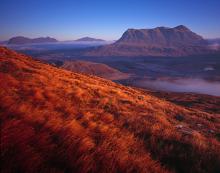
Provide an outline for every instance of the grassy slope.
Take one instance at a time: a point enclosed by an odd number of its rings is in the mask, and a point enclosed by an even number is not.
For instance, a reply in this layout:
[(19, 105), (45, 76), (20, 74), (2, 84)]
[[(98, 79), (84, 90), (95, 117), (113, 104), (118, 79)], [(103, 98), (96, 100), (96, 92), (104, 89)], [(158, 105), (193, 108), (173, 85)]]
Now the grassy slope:
[[(123, 86), (97, 77), (78, 74), (67, 71), (33, 60), (29, 57), (10, 51), (4, 48), (0, 48), (0, 107), (1, 129), (1, 156), (2, 172), (56, 172), (162, 172), (220, 172), (220, 144), (218, 137), (220, 126), (219, 119), (216, 115), (195, 110), (190, 110), (162, 100), (138, 90)], [(175, 117), (180, 115), (183, 119), (178, 121)], [(179, 128), (180, 123), (185, 128)]]

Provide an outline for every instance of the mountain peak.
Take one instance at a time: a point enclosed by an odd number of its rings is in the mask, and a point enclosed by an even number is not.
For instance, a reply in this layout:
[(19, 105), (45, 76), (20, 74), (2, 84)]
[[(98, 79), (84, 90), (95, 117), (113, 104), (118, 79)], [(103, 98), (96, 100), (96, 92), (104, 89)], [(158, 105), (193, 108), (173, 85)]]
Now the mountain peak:
[[(118, 41), (118, 43), (126, 43), (132, 44), (136, 43), (141, 44), (147, 46), (154, 46), (165, 47), (163, 46), (170, 47), (175, 47), (179, 45), (191, 45), (197, 43), (199, 44), (202, 39), (203, 41), (203, 38), (189, 30), (188, 28), (183, 25), (180, 25), (173, 28), (165, 27), (164, 26), (158, 27), (151, 29), (128, 29), (122, 36)], [(185, 33), (183, 36), (183, 32)]]
[(183, 25), (179, 25), (173, 28), (184, 31), (189, 31), (191, 30), (187, 28), (187, 27)]
[(83, 37), (74, 41), (104, 41), (106, 40), (99, 39), (88, 37)]
[(162, 26), (154, 28), (154, 30), (159, 29), (171, 29), (169, 27)]
[(173, 28), (163, 26), (150, 29), (135, 29), (131, 28), (125, 31), (120, 39), (113, 44), (102, 47), (98, 50), (96, 50), (92, 53), (87, 54), (106, 56), (184, 56), (188, 55), (201, 54), (211, 52), (207, 47), (207, 41), (205, 40), (199, 35), (193, 32), (184, 25), (180, 25)]

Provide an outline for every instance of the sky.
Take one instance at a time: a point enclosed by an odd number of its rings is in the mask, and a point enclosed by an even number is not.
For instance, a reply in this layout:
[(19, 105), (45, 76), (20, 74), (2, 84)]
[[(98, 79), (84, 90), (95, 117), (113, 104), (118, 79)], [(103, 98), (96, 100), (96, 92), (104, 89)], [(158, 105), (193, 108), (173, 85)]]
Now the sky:
[(24, 36), (32, 38), (43, 36), (48, 36), (53, 37), (59, 40), (72, 40), (86, 36), (105, 39), (108, 40), (116, 40), (129, 28), (134, 28), (138, 29), (143, 28), (152, 28), (160, 26), (173, 27), (182, 24), (186, 26), (195, 32), (201, 35), (205, 38), (220, 38), (220, 0), (107, 0), (26, 0), (0, 0), (0, 40), (6, 40), (15, 36)]

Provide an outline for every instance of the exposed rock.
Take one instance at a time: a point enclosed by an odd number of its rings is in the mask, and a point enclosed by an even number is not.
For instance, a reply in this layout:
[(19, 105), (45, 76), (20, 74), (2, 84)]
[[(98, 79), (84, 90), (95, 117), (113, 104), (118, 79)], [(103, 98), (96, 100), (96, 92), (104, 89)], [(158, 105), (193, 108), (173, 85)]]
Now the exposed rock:
[(183, 116), (179, 114), (175, 116), (175, 119), (179, 121), (183, 121), (184, 120), (184, 116)]
[(152, 29), (128, 29), (122, 36), (119, 40), (114, 43), (110, 45), (106, 45), (90, 51), (85, 54), (88, 56), (182, 56), (199, 54), (203, 54), (213, 52), (214, 50), (209, 49), (207, 41), (186, 27), (182, 25), (173, 28), (163, 27), (159, 27)]

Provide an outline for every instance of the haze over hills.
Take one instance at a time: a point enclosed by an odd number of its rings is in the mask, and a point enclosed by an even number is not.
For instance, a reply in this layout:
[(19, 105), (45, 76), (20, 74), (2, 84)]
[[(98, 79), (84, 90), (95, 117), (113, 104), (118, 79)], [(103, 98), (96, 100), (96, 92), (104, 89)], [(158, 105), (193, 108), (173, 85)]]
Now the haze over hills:
[(208, 43), (209, 43), (209, 47), (212, 49), (216, 50), (220, 50), (220, 38), (216, 38), (214, 39), (207, 39)]
[[(60, 42), (60, 47), (65, 47), (64, 43), (69, 43), (67, 42), (76, 43), (80, 43), (84, 44), (83, 42), (92, 44), (87, 47), (93, 47), (93, 49), (81, 51), (80, 56), (95, 56), (99, 57), (116, 56), (132, 57), (145, 56), (169, 56), (173, 57), (182, 56), (201, 55), (214, 54), (220, 54), (219, 39), (205, 39), (201, 36), (193, 32), (189, 29), (183, 25), (178, 26), (173, 28), (163, 27), (159, 27), (151, 29), (129, 29), (122, 35), (120, 39), (114, 42), (108, 42), (104, 40), (89, 37), (85, 37), (72, 41), (64, 41)], [(0, 43), (14, 49), (20, 49), (19, 46), (31, 44), (36, 43), (55, 43), (59, 41), (55, 39), (48, 37), (42, 37), (31, 39), (26, 37), (18, 36), (19, 37), (14, 37), (6, 41)], [(59, 43), (57, 45), (53, 47), (59, 47)], [(16, 45), (16, 48), (11, 46)], [(70, 50), (71, 45), (70, 44), (69, 48)], [(27, 48), (31, 50), (31, 47)], [(74, 44), (72, 47), (74, 48)], [(97, 43), (97, 45), (94, 44)]]
[(85, 55), (92, 56), (180, 56), (202, 54), (210, 53), (213, 52), (207, 48), (208, 42), (200, 36), (193, 32), (189, 29), (182, 25), (173, 28), (163, 27), (159, 27), (152, 29), (128, 29), (122, 36), (119, 40), (114, 43), (110, 45), (100, 47), (89, 52)]
[(212, 111), (204, 111), (195, 107), (191, 109), (180, 104), (180, 106), (156, 97), (143, 90), (123, 86), (101, 78), (75, 73), (46, 64), (10, 50), (0, 47), (0, 89), (1, 149), (1, 171), (6, 172), (76, 172), (80, 173), (99, 172), (121, 172), (130, 173), (134, 172), (147, 173), (164, 173), (173, 172), (182, 173), (197, 172), (212, 173), (220, 171), (220, 127), (219, 114)]
[(21, 36), (16, 36), (18, 37), (14, 37), (8, 40), (7, 44), (26, 44), (41, 43), (52, 43), (57, 42), (57, 40), (53, 38), (49, 37), (45, 37), (33, 38), (33, 39)]
[(211, 39), (207, 39), (208, 42), (212, 44), (220, 44), (220, 38), (215, 38)]
[(106, 41), (102, 39), (98, 39), (89, 37), (85, 37), (81, 38), (74, 41), (90, 41), (88, 42), (97, 41)]

